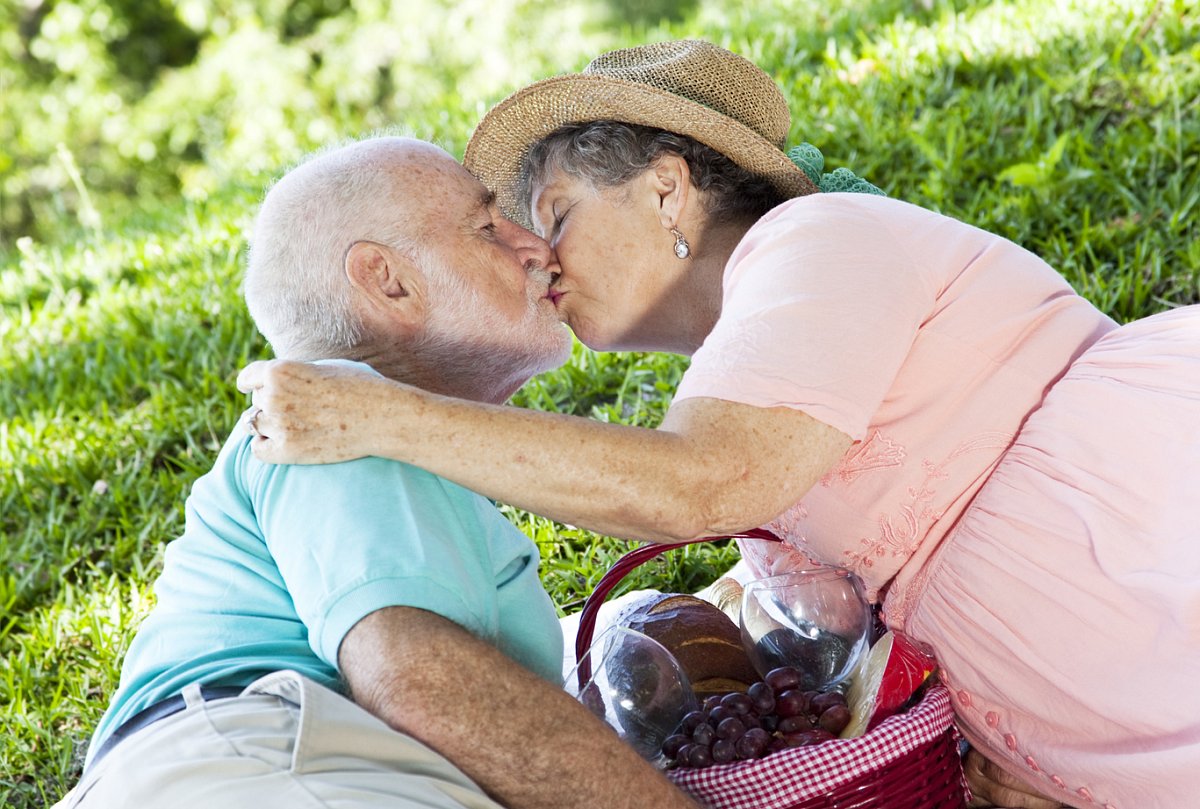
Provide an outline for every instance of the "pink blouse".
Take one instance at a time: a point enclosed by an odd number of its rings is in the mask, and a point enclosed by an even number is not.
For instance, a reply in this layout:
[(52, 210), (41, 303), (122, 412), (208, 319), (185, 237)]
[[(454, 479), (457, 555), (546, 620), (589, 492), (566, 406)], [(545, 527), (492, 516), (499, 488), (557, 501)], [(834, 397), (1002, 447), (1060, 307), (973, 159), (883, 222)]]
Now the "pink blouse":
[(884, 197), (838, 193), (807, 196), (780, 205), (752, 227), (731, 257), (725, 271), (722, 314), (685, 374), (674, 399), (709, 397), (757, 406), (797, 408), (849, 435), (856, 443), (805, 497), (765, 527), (785, 538), (789, 548), (745, 541), (742, 552), (758, 574), (765, 575), (807, 563), (804, 557), (850, 568), (862, 576), (873, 600), (884, 599), (890, 625), (899, 627), (921, 589), (921, 569), (985, 481), (1027, 417), (1077, 356), (1116, 325), (1079, 295), (1045, 262), (1009, 241), (925, 209)]

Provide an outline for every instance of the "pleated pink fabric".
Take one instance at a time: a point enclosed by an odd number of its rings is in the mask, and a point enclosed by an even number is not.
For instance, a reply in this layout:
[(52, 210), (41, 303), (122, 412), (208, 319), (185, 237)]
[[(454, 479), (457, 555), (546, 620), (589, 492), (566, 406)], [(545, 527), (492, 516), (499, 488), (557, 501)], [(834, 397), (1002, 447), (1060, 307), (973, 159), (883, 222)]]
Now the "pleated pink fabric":
[(747, 234), (726, 269), (723, 315), (683, 379), (676, 398), (713, 397), (766, 407), (795, 406), (857, 440), (839, 464), (804, 498), (767, 527), (784, 537), (789, 547), (743, 542), (743, 553), (757, 573), (776, 573), (811, 559), (854, 568), (883, 603), (888, 624), (932, 645), (940, 660), (962, 731), (985, 753), (1036, 788), (1070, 805), (1141, 809), (1193, 806), (1200, 763), (1200, 326), (1200, 307), (1183, 308), (1119, 327), (1080, 297), (1043, 261), (1006, 240), (905, 203), (860, 194), (801, 197), (776, 209)]

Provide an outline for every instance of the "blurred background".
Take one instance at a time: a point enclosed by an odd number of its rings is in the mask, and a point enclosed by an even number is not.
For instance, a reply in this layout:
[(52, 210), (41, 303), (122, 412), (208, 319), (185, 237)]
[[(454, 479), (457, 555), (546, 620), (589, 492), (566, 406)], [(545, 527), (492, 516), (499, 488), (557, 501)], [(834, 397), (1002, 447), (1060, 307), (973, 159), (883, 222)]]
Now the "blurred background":
[(178, 196), (197, 200), (229, 181), (272, 171), (314, 146), (376, 128), (398, 126), (460, 152), (466, 136), (488, 104), (528, 80), (579, 67), (582, 59), (622, 39), (622, 33), (696, 15), (696, 0), (468, 1), (296, 0), (6, 0), (0, 8), (0, 94), (5, 112), (0, 121), (0, 236), (9, 244), (20, 235), (49, 240), (65, 220), (92, 228)]
[[(459, 153), (474, 123), (489, 105), (530, 80), (577, 69), (603, 49), (655, 39), (699, 35), (735, 49), (776, 75), (793, 105), (796, 137), (813, 141), (830, 156), (860, 168), (885, 167), (880, 182), (940, 203), (945, 190), (928, 183), (963, 183), (950, 197), (963, 200), (980, 178), (1019, 165), (1007, 178), (1017, 186), (1059, 192), (1077, 187), (1107, 148), (1104, 132), (1175, 103), (1177, 118), (1195, 113), (1195, 0), (1019, 1), (853, 0), (820, 3), (809, 0), (463, 0), (3, 0), (0, 11), (0, 249), (11, 249), (19, 236), (54, 242), (74, 226), (94, 229), (119, 222), (135, 211), (157, 211), (177, 198), (200, 200), (232, 181), (258, 180), (312, 147), (379, 127), (402, 127)], [(952, 109), (971, 88), (987, 84), (997, 110), (1023, 116), (979, 115), (965, 120)], [(1123, 162), (1149, 176), (1144, 156), (1128, 154)], [(1092, 132), (1068, 132), (1077, 113)], [(988, 175), (959, 175), (954, 166), (987, 169)], [(1048, 84), (1051, 93), (1034, 97), (1029, 82)], [(930, 177), (949, 166), (951, 177)]]
[[(475, 123), (490, 105), (532, 80), (579, 69), (602, 50), (679, 37), (707, 38), (755, 61), (776, 79), (794, 114), (790, 142), (810, 141), (824, 151), (828, 170), (847, 165), (896, 197), (933, 208), (1012, 239), (1042, 256), (1098, 307), (1122, 322), (1200, 299), (1200, 0), (374, 0), (0, 0), (0, 718), (0, 806), (26, 809), (50, 806), (75, 782), (89, 735), (117, 685), (122, 652), (151, 603), (164, 545), (179, 533), (190, 483), (207, 470), (246, 403), (233, 384), (244, 363), (271, 354), (246, 314), (239, 290), (246, 237), (264, 186), (307, 150), (388, 127), (435, 141), (459, 157)], [(645, 426), (656, 425), (688, 360), (671, 355), (595, 354), (577, 345), (570, 363), (522, 388), (514, 404)], [(539, 544), (543, 582), (563, 612), (572, 612), (628, 544), (507, 508), (504, 513)], [(713, 544), (668, 554), (624, 581), (623, 588), (700, 589), (737, 557), (730, 545)]]

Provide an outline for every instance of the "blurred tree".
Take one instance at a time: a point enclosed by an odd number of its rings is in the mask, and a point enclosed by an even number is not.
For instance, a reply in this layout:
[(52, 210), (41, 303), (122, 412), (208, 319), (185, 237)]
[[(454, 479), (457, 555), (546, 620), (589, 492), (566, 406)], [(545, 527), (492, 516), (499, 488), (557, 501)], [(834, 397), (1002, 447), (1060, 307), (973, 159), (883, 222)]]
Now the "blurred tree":
[(196, 58), (202, 37), (179, 19), (173, 3), (162, 0), (106, 0), (114, 28), (119, 32), (108, 40), (107, 47), (117, 69), (122, 75), (144, 86), (151, 83), (163, 67), (178, 67), (189, 64)]
[(348, 10), (352, 5), (350, 0), (297, 0), (289, 4), (284, 16), (282, 33), (285, 39), (295, 39), (312, 34), (323, 20), (340, 15)]
[(233, 177), (257, 181), (303, 152), (336, 139), (395, 125), (456, 150), (488, 104), (532, 78), (579, 67), (582, 55), (602, 50), (615, 36), (601, 0), (189, 0), (0, 0), (0, 251), (26, 234), (40, 241), (70, 239), (75, 226), (118, 223), (132, 211), (156, 208), (179, 193), (199, 198)]
[(672, 23), (682, 22), (695, 13), (698, 6), (698, 0), (604, 0), (615, 21), (633, 26), (653, 26), (665, 21)]

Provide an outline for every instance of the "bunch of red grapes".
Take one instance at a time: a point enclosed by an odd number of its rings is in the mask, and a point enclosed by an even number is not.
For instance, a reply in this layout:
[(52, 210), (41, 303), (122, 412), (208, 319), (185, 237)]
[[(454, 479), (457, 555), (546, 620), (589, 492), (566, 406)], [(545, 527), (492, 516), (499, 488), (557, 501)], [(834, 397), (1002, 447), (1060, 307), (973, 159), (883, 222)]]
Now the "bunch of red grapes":
[(786, 748), (817, 744), (837, 737), (850, 721), (851, 715), (844, 696), (836, 691), (822, 692), (800, 690), (803, 676), (795, 667), (781, 667), (770, 671), (761, 682), (754, 683), (747, 691), (711, 696), (704, 701), (702, 709), (687, 714), (674, 734), (666, 739), (662, 749), (671, 767), (699, 768), (741, 760), (757, 759)]

